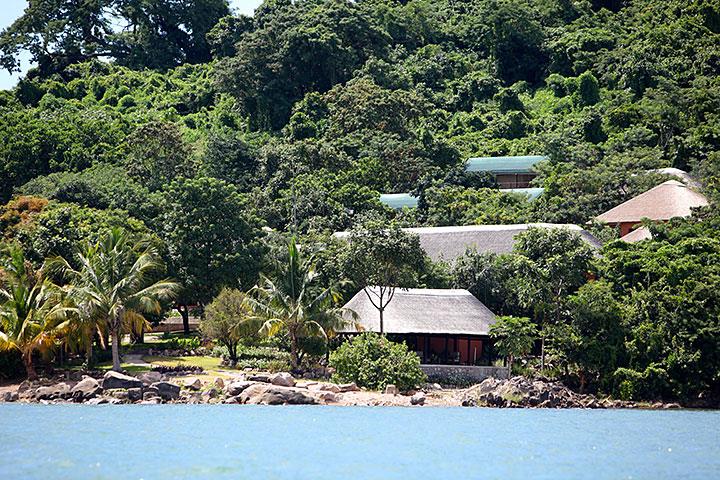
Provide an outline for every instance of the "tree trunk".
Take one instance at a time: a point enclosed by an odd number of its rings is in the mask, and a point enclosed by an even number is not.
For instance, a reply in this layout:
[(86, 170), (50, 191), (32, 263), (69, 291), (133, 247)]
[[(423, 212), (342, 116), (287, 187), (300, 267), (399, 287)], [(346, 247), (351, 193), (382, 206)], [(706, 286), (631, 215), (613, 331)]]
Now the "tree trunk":
[(28, 379), (29, 380), (37, 380), (38, 376), (34, 367), (32, 359), (32, 350), (23, 354), (22, 357)]
[(92, 368), (93, 364), (93, 341), (92, 336), (86, 350), (86, 359), (87, 369), (89, 370)]
[(120, 330), (119, 326), (112, 329), (112, 348), (113, 370), (118, 372), (122, 371), (120, 361), (119, 348), (121, 339), (120, 338)]
[(296, 335), (291, 333), (291, 363), (292, 370), (296, 370), (299, 368), (298, 345), (298, 341)]
[(544, 372), (545, 368), (545, 335), (543, 331), (541, 338), (541, 372)]
[(381, 335), (384, 334), (384, 308), (380, 308), (379, 310), (380, 326), (380, 333)]
[(190, 333), (189, 322), (189, 313), (187, 304), (179, 304), (176, 308), (180, 314), (182, 318), (183, 322), (183, 331), (186, 336)]

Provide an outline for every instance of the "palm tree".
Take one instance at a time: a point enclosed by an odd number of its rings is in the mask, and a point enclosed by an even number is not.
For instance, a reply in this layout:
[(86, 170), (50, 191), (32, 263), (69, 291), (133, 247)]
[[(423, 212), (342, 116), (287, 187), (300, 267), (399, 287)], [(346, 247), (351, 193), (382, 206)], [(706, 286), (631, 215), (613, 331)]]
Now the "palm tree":
[(79, 308), (81, 321), (88, 325), (85, 331), (94, 334), (97, 325), (108, 329), (111, 335), (113, 370), (121, 371), (119, 351), (122, 332), (148, 324), (143, 314), (161, 312), (161, 302), (173, 299), (179, 289), (179, 284), (169, 280), (154, 281), (153, 277), (165, 267), (155, 249), (145, 239), (133, 244), (128, 234), (120, 229), (111, 229), (95, 244), (86, 243), (77, 254), (78, 268), (73, 268), (69, 262), (61, 258), (52, 259), (49, 263), (53, 269), (61, 272), (71, 285), (69, 295)]
[(252, 319), (261, 323), (260, 334), (271, 336), (286, 330), (290, 340), (291, 367), (295, 371), (299, 366), (299, 342), (301, 338), (312, 337), (319, 337), (327, 339), (329, 334), (347, 323), (342, 316), (343, 309), (334, 307), (342, 300), (335, 285), (325, 288), (318, 287), (314, 261), (312, 257), (303, 259), (300, 255), (294, 238), (289, 242), (286, 262), (278, 262), (274, 280), (261, 275), (261, 282), (253, 288), (246, 299), (256, 315)]
[(57, 338), (61, 335), (67, 325), (66, 320), (73, 309), (63, 305), (63, 297), (61, 289), (43, 277), (42, 273), (35, 273), (26, 262), (22, 248), (17, 245), (12, 245), (6, 248), (2, 259), (0, 297), (0, 350), (16, 350), (20, 353), (29, 380), (38, 378), (33, 363), (33, 356), (35, 352), (47, 353), (55, 347)]

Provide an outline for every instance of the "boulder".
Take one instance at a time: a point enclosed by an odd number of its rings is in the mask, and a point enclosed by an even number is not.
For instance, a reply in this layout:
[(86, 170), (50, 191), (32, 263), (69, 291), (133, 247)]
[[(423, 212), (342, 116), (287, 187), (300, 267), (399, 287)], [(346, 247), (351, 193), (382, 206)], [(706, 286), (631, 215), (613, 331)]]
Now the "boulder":
[(259, 382), (268, 383), (270, 378), (271, 374), (263, 373), (259, 373), (249, 377), (248, 380), (256, 382)]
[(104, 376), (102, 385), (104, 390), (117, 389), (142, 388), (143, 382), (137, 378), (114, 371), (108, 371)]
[(311, 386), (311, 388), (316, 389), (314, 390), (325, 391), (335, 393), (341, 393), (341, 389), (338, 385), (334, 384), (319, 384)]
[(94, 378), (86, 376), (71, 389), (71, 394), (74, 399), (78, 401), (87, 400), (93, 398), (101, 392), (101, 388), (99, 382)]
[(426, 398), (425, 394), (422, 392), (417, 392), (413, 395), (412, 395), (410, 399), (411, 405), (424, 405)]
[(258, 383), (249, 387), (242, 392), (239, 397), (240, 402), (246, 404), (263, 404), (270, 405), (293, 404), (316, 404), (318, 400), (299, 389), (294, 388), (260, 384)]
[(139, 379), (141, 380), (144, 385), (148, 386), (154, 383), (161, 382), (163, 379), (163, 375), (159, 372), (153, 371), (145, 372), (139, 375)]
[(59, 383), (55, 385), (39, 387), (35, 392), (35, 399), (40, 400), (63, 399), (70, 398), (71, 394), (70, 392), (71, 390), (69, 386), (65, 383)]
[(128, 396), (128, 400), (132, 402), (136, 402), (142, 400), (143, 392), (141, 388), (132, 388), (127, 390)]
[(400, 393), (399, 390), (396, 385), (392, 384), (388, 384), (385, 389), (384, 393), (387, 394), (393, 395), (397, 395)]
[(245, 381), (235, 381), (228, 384), (225, 390), (226, 393), (231, 396), (236, 396), (243, 392), (247, 388), (255, 384), (255, 382)]
[(107, 398), (101, 397), (96, 397), (91, 399), (86, 402), (86, 405), (94, 405), (107, 404), (108, 402)]
[(18, 401), (19, 397), (18, 393), (16, 392), (12, 392), (8, 391), (3, 394), (3, 401), (6, 402), (14, 402)]
[(321, 391), (317, 396), (322, 400), (326, 402), (327, 403), (334, 403), (339, 401), (339, 395), (333, 392), (329, 391)]
[(143, 402), (149, 400), (158, 399), (156, 400), (161, 400), (159, 394), (154, 391), (145, 391), (142, 396)]
[(354, 391), (358, 391), (360, 390), (358, 386), (353, 382), (351, 383), (343, 384), (339, 384), (338, 386), (340, 393), (350, 392)]
[(114, 389), (116, 390), (107, 391), (106, 394), (113, 398), (120, 400), (127, 400), (129, 399), (129, 395), (127, 390), (121, 389)]
[(224, 389), (225, 385), (225, 383), (222, 378), (218, 377), (216, 377), (213, 382), (214, 386), (221, 390)]
[(236, 396), (232, 396), (225, 398), (222, 403), (225, 404), (236, 404), (240, 403), (238, 397)]
[(184, 385), (187, 389), (195, 391), (199, 391), (202, 387), (202, 381), (198, 378), (190, 378), (185, 380)]
[(284, 372), (281, 372), (271, 375), (268, 379), (269, 382), (274, 385), (286, 387), (294, 387), (296, 383), (295, 379), (290, 373)]
[(175, 400), (179, 398), (180, 390), (179, 386), (169, 382), (161, 381), (163, 382), (152, 383), (151, 387), (157, 388), (159, 396), (165, 400)]
[(144, 401), (139, 402), (139, 404), (144, 405), (153, 405), (160, 404), (162, 400), (158, 397), (151, 397), (143, 400)]

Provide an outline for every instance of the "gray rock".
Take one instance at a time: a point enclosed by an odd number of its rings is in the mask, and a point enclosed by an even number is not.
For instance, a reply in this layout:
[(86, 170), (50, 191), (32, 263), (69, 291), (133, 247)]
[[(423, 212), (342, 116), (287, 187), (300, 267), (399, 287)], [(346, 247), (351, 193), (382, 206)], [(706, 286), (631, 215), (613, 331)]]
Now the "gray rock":
[(163, 381), (152, 384), (151, 386), (157, 389), (160, 396), (162, 398), (165, 400), (174, 400), (179, 398), (180, 391), (180, 387), (172, 383)]
[(120, 400), (127, 400), (129, 399), (129, 395), (127, 390), (121, 389), (114, 389), (116, 390), (107, 391), (106, 394), (113, 398)]
[(343, 384), (339, 384), (338, 387), (339, 388), (341, 393), (356, 391), (360, 390), (358, 386), (353, 382), (351, 383)]
[(127, 390), (128, 396), (128, 400), (132, 402), (136, 402), (142, 400), (143, 392), (141, 388), (132, 388)]
[(159, 394), (154, 391), (145, 391), (142, 397), (143, 401), (153, 400), (154, 399), (161, 400)]
[(66, 383), (58, 383), (58, 384), (50, 386), (39, 387), (35, 392), (35, 398), (38, 400), (66, 399), (71, 397), (70, 388)]
[(256, 384), (249, 387), (242, 392), (239, 398), (241, 403), (250, 404), (263, 404), (270, 405), (293, 404), (316, 404), (318, 400), (299, 389), (272, 385)]
[(226, 393), (231, 396), (236, 396), (243, 392), (247, 388), (255, 384), (255, 382), (245, 381), (235, 381), (229, 384), (228, 384), (225, 390)]
[(189, 390), (197, 391), (201, 389), (202, 387), (202, 381), (198, 378), (191, 378), (186, 380), (184, 384), (186, 388), (191, 389)]
[(134, 377), (113, 371), (108, 371), (104, 376), (102, 385), (104, 390), (117, 389), (141, 388), (143, 385), (142, 381)]
[(222, 403), (225, 404), (236, 404), (240, 403), (238, 397), (236, 396), (232, 396), (225, 398)]
[(274, 385), (286, 387), (294, 387), (296, 383), (295, 379), (290, 373), (284, 372), (280, 372), (270, 376), (268, 379), (269, 382)]
[(313, 388), (321, 391), (325, 391), (335, 393), (340, 393), (341, 389), (338, 385), (334, 384), (320, 384), (316, 386), (313, 386)]
[(260, 382), (267, 383), (269, 382), (270, 374), (263, 373), (259, 373), (249, 377), (248, 380), (256, 382)]
[(150, 372), (145, 372), (139, 375), (139, 379), (143, 382), (143, 384), (148, 386), (154, 383), (161, 382), (163, 379), (163, 375), (159, 372), (152, 371)]
[(225, 383), (222, 378), (218, 377), (216, 377), (213, 382), (214, 386), (221, 390), (224, 389), (225, 385)]
[(160, 404), (162, 400), (158, 397), (149, 397), (149, 398), (142, 400), (144, 401), (139, 402), (139, 404), (144, 405), (153, 405)]
[(71, 389), (71, 393), (74, 399), (79, 401), (86, 400), (93, 398), (100, 393), (101, 389), (99, 382), (95, 379), (91, 377), (85, 377), (79, 382)]
[(417, 392), (413, 395), (412, 395), (410, 399), (411, 405), (424, 405), (426, 398), (425, 394), (422, 392)]
[(18, 401), (19, 397), (18, 393), (16, 392), (12, 392), (8, 391), (3, 394), (3, 401), (6, 402), (14, 402)]
[(318, 395), (319, 398), (328, 403), (335, 403), (339, 401), (339, 395), (336, 393), (329, 391), (321, 391)]
[(386, 394), (397, 395), (400, 393), (399, 390), (396, 385), (392, 384), (388, 384), (385, 389), (384, 393)]
[(86, 402), (86, 405), (94, 405), (107, 404), (109, 400), (103, 397), (96, 397), (91, 399)]

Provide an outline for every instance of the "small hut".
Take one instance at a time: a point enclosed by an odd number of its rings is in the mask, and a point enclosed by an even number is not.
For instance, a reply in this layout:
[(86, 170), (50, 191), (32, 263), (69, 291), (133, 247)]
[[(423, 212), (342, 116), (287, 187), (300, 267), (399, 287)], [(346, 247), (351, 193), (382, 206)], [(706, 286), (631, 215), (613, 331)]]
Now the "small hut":
[(598, 216), (597, 220), (619, 228), (621, 238), (629, 234), (636, 225), (640, 224), (643, 219), (647, 219), (655, 221), (667, 221), (673, 218), (688, 217), (692, 214), (692, 208), (707, 206), (709, 202), (705, 196), (677, 180), (669, 180), (617, 206)]
[[(488, 328), (495, 322), (495, 315), (466, 289), (403, 289), (397, 288), (393, 298), (384, 311), (383, 319), (384, 331), (391, 340), (405, 343), (416, 352), (424, 364), (462, 365), (490, 365), (494, 359)], [(358, 315), (354, 320), (361, 331), (380, 331), (379, 312), (373, 305), (365, 291), (361, 290), (344, 306)], [(357, 329), (347, 327), (344, 333), (357, 333)], [(346, 318), (351, 321), (353, 315), (347, 311)]]

